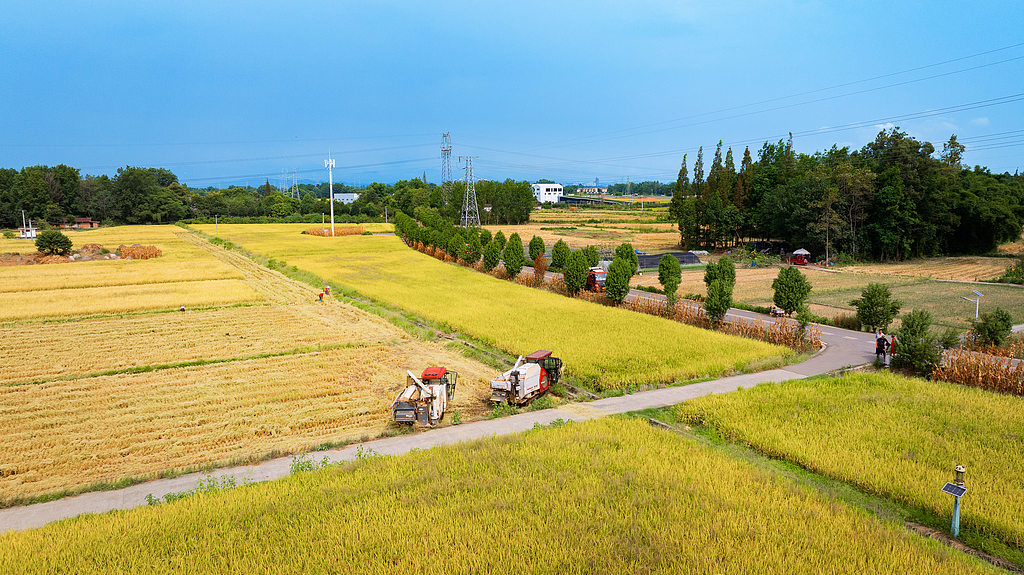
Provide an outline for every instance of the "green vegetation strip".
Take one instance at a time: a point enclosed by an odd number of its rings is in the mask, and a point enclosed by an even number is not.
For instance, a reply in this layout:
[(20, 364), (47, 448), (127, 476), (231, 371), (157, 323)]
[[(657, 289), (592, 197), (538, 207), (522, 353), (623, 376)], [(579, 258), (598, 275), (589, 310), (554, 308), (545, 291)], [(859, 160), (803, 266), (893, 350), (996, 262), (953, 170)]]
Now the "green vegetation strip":
[(205, 492), (162, 505), (54, 523), (39, 529), (0, 536), (0, 568), (24, 573), (172, 573), (247, 572), (437, 573), (440, 565), (445, 573), (524, 572), (605, 573), (994, 573), (990, 567), (864, 513), (640, 421), (606, 419), (410, 453), (400, 458), (364, 457), (355, 462), (297, 474), (280, 481)]
[(812, 471), (841, 480), (937, 516), (950, 516), (953, 500), (939, 489), (953, 478), (953, 467), (958, 464), (966, 466), (968, 493), (963, 500), (962, 527), (984, 532), (1019, 550), (1024, 547), (1024, 485), (1019, 481), (1024, 474), (1024, 404), (1021, 398), (885, 373), (791, 381), (693, 400), (676, 406), (681, 421), (710, 426), (726, 437), (744, 443), (772, 457), (788, 460)]

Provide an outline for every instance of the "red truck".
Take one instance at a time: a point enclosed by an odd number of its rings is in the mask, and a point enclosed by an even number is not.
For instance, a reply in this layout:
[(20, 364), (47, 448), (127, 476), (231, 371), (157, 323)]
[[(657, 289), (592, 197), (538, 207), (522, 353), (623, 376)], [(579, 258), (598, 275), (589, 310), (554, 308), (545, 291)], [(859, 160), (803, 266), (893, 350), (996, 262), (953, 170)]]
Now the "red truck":
[(606, 277), (607, 273), (602, 267), (594, 267), (589, 268), (585, 287), (586, 291), (605, 292)]

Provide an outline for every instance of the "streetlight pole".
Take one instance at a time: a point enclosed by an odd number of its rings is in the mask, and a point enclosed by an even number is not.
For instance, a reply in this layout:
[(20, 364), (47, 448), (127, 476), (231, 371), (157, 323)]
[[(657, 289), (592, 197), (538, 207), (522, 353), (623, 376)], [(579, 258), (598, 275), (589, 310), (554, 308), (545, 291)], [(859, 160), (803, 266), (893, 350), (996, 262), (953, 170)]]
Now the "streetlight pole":
[(976, 315), (975, 319), (977, 320), (979, 319), (980, 299), (985, 296), (974, 289), (973, 292), (977, 297), (976, 299), (972, 299), (964, 296), (961, 296), (963, 300), (970, 301), (976, 303)]
[(334, 210), (333, 205), (334, 201), (333, 194), (333, 167), (335, 167), (335, 160), (328, 158), (330, 159), (325, 160), (325, 166), (329, 171), (329, 194), (330, 212), (332, 224), (332, 232), (331, 236), (335, 237), (335, 231)]

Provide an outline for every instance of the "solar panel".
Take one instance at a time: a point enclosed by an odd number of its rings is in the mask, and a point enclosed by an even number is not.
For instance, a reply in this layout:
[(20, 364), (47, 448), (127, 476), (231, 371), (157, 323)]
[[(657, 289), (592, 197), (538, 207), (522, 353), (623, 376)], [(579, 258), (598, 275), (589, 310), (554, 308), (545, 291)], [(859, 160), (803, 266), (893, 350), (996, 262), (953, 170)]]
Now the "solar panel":
[(967, 488), (963, 486), (956, 485), (948, 482), (940, 489), (944, 492), (957, 497), (961, 497), (967, 492)]

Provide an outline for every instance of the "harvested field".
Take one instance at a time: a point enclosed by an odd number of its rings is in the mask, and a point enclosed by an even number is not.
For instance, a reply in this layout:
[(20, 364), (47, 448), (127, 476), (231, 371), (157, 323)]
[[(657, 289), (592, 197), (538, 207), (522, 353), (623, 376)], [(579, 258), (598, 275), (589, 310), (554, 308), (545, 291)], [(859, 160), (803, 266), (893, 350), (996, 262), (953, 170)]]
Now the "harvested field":
[(266, 299), (241, 280), (229, 279), (154, 284), (126, 285), (102, 287), (0, 293), (0, 321), (35, 319), (64, 319), (91, 315), (128, 313), (157, 310), (175, 309), (182, 305), (189, 307), (201, 307), (261, 303)]
[(842, 269), (862, 273), (926, 277), (934, 279), (942, 279), (966, 281), (987, 281), (1001, 276), (1013, 260), (1005, 258), (998, 258), (971, 256), (932, 258), (893, 263), (860, 264), (851, 266), (846, 266)]
[[(17, 360), (0, 362), (0, 384), (5, 384), (84, 375), (106, 371), (201, 360), (215, 360), (253, 356), (310, 347), (363, 343), (383, 343), (407, 338), (405, 333), (377, 318), (336, 302), (320, 304), (274, 306), (234, 307), (183, 313), (173, 312), (125, 317), (82, 320), (32, 328), (22, 326), (0, 327), (0, 356)], [(63, 350), (56, 355), (54, 349)]]
[(150, 284), (229, 279), (240, 279), (244, 277), (238, 271), (224, 265), (214, 258), (199, 257), (186, 261), (161, 258), (139, 261), (114, 260), (85, 262), (56, 266), (26, 266), (0, 267), (0, 293), (77, 288)]
[(493, 234), (500, 230), (507, 236), (517, 232), (526, 244), (535, 234), (543, 239), (548, 250), (559, 240), (563, 240), (573, 249), (579, 249), (591, 244), (613, 248), (624, 242), (629, 242), (637, 249), (646, 251), (655, 250), (665, 250), (678, 247), (679, 239), (678, 233), (673, 233), (662, 226), (672, 227), (667, 224), (573, 224), (562, 226), (532, 223), (525, 225), (490, 225), (482, 226)]
[(319, 444), (377, 435), (390, 427), (390, 403), (405, 384), (405, 369), (418, 369), (430, 365), (445, 365), (461, 373), (452, 411), (458, 408), (465, 417), (481, 416), (486, 410), (492, 370), (427, 343), (406, 343), (401, 345), (361, 347), (132, 374), (85, 378), (29, 385), (0, 387), (0, 420), (4, 428), (4, 457), (0, 469), (0, 501), (42, 495), (130, 477), (151, 477), (172, 469), (186, 469), (258, 458), (273, 452), (307, 450)]

